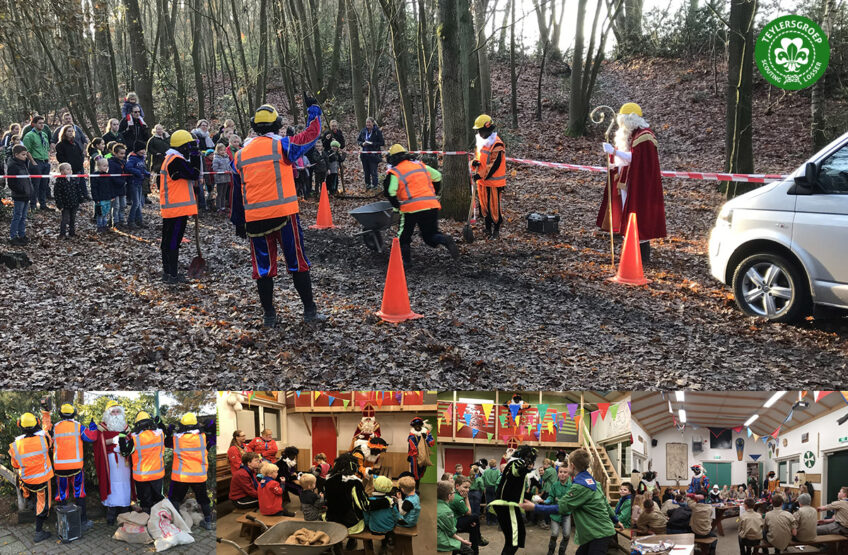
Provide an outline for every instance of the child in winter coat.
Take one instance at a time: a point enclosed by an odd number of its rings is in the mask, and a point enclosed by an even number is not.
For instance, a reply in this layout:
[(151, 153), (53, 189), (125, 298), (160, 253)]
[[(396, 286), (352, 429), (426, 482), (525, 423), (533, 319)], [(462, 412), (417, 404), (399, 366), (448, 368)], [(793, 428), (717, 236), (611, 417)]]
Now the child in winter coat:
[[(95, 205), (95, 214), (97, 231), (101, 233), (106, 231), (110, 226), (111, 200), (111, 178), (107, 177), (91, 177), (91, 192)], [(100, 157), (94, 161), (95, 171), (91, 172), (93, 176), (109, 174), (109, 161), (104, 157)]]
[(260, 472), (262, 478), (257, 489), (258, 494), (260, 513), (266, 516), (279, 516), (284, 514), (283, 503), (283, 489), (280, 483), (277, 479), (279, 469), (275, 464), (264, 462), (260, 468)]
[(24, 145), (19, 144), (12, 147), (12, 155), (7, 164), (6, 173), (11, 176), (20, 176), (7, 178), (14, 206), (10, 229), (10, 244), (15, 245), (23, 245), (29, 242), (26, 236), (26, 223), (28, 206), (33, 190), (33, 186), (29, 176), (31, 172), (37, 171), (37, 168), (29, 164), (28, 151)]
[(339, 185), (339, 178), (341, 163), (345, 160), (346, 154), (340, 150), (340, 143), (334, 140), (330, 142), (331, 150), (325, 153), (327, 162), (327, 176), (326, 181), (329, 194), (338, 195)]
[(315, 475), (308, 473), (303, 473), (300, 478), (300, 484), (303, 489), (300, 494), (300, 502), (305, 521), (317, 521), (322, 520), (323, 512), (327, 510), (323, 495), (319, 494), (316, 487), (317, 483)]
[(143, 193), (144, 181), (151, 175), (147, 169), (145, 160), (146, 152), (146, 144), (138, 142), (135, 146), (134, 150), (127, 159), (125, 166), (125, 172), (133, 175), (127, 180), (128, 184), (127, 188), (131, 206), (128, 218), (128, 226), (131, 228), (136, 227), (143, 228), (148, 227), (143, 223), (142, 216), (142, 208), (144, 204), (144, 191)]
[[(76, 236), (75, 232), (76, 214), (82, 199), (80, 188), (68, 176), (72, 174), (72, 166), (68, 163), (61, 163), (58, 168), (60, 175), (56, 180), (54, 186), (54, 193), (56, 205), (62, 212), (59, 237), (63, 239)], [(66, 236), (66, 228), (68, 232)]]
[(125, 173), (125, 163), (126, 147), (122, 144), (118, 143), (113, 147), (112, 152), (113, 156), (109, 160), (109, 173), (114, 175), (108, 179), (111, 185), (111, 198), (112, 222), (115, 227), (124, 227), (125, 223), (125, 218), (124, 211), (126, 207), (126, 177), (116, 177), (116, 175)]
[(144, 117), (144, 112), (139, 103), (137, 94), (134, 92), (128, 92), (126, 96), (121, 110), (122, 114), (122, 118), (126, 118), (129, 115), (131, 115), (134, 108), (138, 107), (141, 112), (140, 114), (143, 119)]
[(369, 508), (365, 514), (365, 521), (370, 531), (375, 534), (386, 535), (381, 547), (381, 553), (385, 553), (394, 542), (394, 535), (393, 531), (399, 517), (397, 508), (394, 503), (394, 499), (389, 496), (393, 486), (391, 479), (385, 476), (377, 476), (374, 480), (374, 491), (369, 500)]
[(230, 158), (227, 150), (227, 146), (223, 143), (217, 143), (215, 151), (215, 155), (212, 162), (212, 171), (216, 172), (214, 176), (214, 180), (216, 185), (216, 205), (219, 212), (225, 212), (227, 208), (227, 201), (229, 198), (229, 188), (232, 181), (232, 176), (230, 173)]

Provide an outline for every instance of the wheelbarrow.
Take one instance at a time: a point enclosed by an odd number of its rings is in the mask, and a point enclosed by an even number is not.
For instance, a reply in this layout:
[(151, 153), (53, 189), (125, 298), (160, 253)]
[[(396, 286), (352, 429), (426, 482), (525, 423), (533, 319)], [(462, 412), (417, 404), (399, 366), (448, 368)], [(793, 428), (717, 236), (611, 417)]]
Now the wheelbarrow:
[[(222, 538), (217, 538), (218, 543), (230, 545), (236, 549), (243, 555), (247, 555), (252, 548), (257, 548), (259, 553), (263, 554), (286, 555), (317, 555), (327, 552), (332, 552), (334, 546), (342, 542), (348, 538), (348, 529), (340, 523), (319, 521), (283, 521), (269, 528), (258, 519), (247, 517), (264, 527), (264, 532), (253, 541), (246, 549), (239, 546), (236, 542)], [(286, 539), (300, 528), (307, 528), (311, 530), (325, 532), (329, 537), (329, 543), (325, 545), (307, 545), (285, 544)]]
[(349, 211), (348, 213), (355, 218), (362, 227), (362, 231), (355, 234), (361, 236), (366, 246), (371, 250), (378, 253), (383, 253), (385, 246), (382, 232), (388, 229), (396, 223), (400, 219), (398, 213), (394, 212), (392, 205), (389, 201), (379, 201), (362, 206)]

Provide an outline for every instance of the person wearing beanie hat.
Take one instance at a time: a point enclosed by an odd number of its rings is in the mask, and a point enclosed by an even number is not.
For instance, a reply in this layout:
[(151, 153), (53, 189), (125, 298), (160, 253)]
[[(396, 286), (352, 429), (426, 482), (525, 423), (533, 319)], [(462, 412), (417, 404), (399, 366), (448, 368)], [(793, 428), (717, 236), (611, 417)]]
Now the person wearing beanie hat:
[(400, 212), (399, 229), (399, 241), (404, 265), (407, 269), (411, 263), (411, 242), (416, 226), (420, 228), (422, 237), (425, 243), (432, 248), (442, 245), (446, 247), (453, 259), (459, 258), (459, 250), (453, 238), (440, 232), (438, 226), (438, 212), (441, 207), (439, 199), (441, 187), (441, 172), (418, 161), (401, 144), (393, 144), (390, 149), (387, 158), (387, 174), (384, 184), (385, 193), (393, 207)]
[(329, 194), (338, 195), (341, 173), (341, 167), (347, 155), (340, 149), (342, 145), (338, 140), (332, 140), (329, 144), (330, 148), (325, 150), (327, 161), (327, 176), (326, 181)]
[(369, 498), (369, 507), (365, 514), (366, 525), (372, 534), (386, 535), (381, 545), (380, 553), (384, 553), (393, 548), (394, 540), (394, 528), (397, 523), (399, 515), (396, 505), (396, 499), (391, 494), (393, 487), (392, 480), (385, 476), (377, 476), (374, 480), (374, 491)]
[(612, 185), (612, 207), (608, 207), (608, 194), (606, 187), (596, 223), (599, 228), (617, 233), (625, 233), (630, 213), (636, 213), (641, 256), (644, 263), (650, 262), (650, 240), (667, 236), (666, 223), (657, 138), (643, 117), (642, 110), (636, 103), (628, 102), (621, 106), (616, 121), (618, 126), (613, 145), (606, 142), (602, 144), (604, 152), (609, 156), (610, 178)]

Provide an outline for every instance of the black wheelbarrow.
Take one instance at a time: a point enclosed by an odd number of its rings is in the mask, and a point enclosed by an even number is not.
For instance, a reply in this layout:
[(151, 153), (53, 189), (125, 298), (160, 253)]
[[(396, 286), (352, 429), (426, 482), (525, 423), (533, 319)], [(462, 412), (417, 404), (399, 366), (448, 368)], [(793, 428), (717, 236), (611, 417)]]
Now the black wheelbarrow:
[(398, 213), (394, 212), (392, 205), (389, 201), (380, 201), (365, 205), (349, 211), (349, 214), (355, 218), (362, 227), (362, 230), (355, 235), (361, 236), (366, 246), (373, 251), (379, 253), (383, 253), (385, 245), (382, 232), (393, 226), (399, 219)]
[[(258, 537), (246, 548), (242, 548), (236, 542), (218, 537), (216, 542), (233, 546), (242, 555), (247, 555), (252, 549), (258, 549), (260, 554), (287, 555), (318, 555), (331, 552), (335, 546), (348, 538), (348, 529), (344, 526), (335, 522), (313, 521), (283, 521), (269, 528), (258, 519), (248, 516), (248, 519), (253, 520), (261, 525), (264, 529), (263, 533)], [(326, 533), (329, 538), (329, 543), (324, 545), (309, 545), (285, 544), (285, 540), (299, 528), (305, 528)]]

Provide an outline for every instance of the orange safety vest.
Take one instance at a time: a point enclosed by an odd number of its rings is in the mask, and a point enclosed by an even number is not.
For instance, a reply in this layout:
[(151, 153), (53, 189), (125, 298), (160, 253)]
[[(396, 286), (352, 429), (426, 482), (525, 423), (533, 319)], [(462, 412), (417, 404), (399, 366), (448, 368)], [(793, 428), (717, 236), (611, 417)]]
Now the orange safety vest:
[(23, 481), (34, 485), (43, 483), (51, 479), (54, 475), (50, 460), (49, 449), (47, 439), (43, 432), (30, 437), (19, 436), (14, 442), (9, 445), (13, 458), (19, 468), (20, 477)]
[(173, 459), (171, 481), (190, 483), (203, 482), (207, 481), (208, 466), (206, 438), (204, 433), (178, 433), (174, 435)]
[(132, 475), (134, 480), (140, 482), (153, 481), (164, 477), (165, 473), (163, 456), (164, 452), (164, 433), (159, 429), (154, 430), (144, 430), (140, 434), (134, 433), (130, 434), (134, 442), (135, 449), (132, 453)]
[(236, 154), (235, 164), (241, 178), (242, 196), (244, 204), (245, 220), (249, 222), (282, 217), (297, 213), (299, 209), (292, 167), (282, 152), (282, 143), (279, 139), (263, 136), (253, 139)]
[(417, 161), (405, 160), (387, 171), (398, 179), (397, 198), (399, 202), (401, 211), (406, 213), (435, 208), (440, 210), (441, 206), (426, 165)]
[(183, 157), (172, 154), (166, 156), (160, 171), (160, 210), (162, 218), (173, 218), (198, 214), (196, 199), (192, 182), (186, 179), (173, 179), (169, 177), (168, 168), (172, 160)]
[(63, 420), (54, 425), (54, 452), (53, 465), (55, 470), (70, 470), (81, 469), (83, 465), (83, 443), (81, 437), (81, 432), (82, 428), (80, 423), (74, 420)]
[[(476, 172), (484, 178), (489, 172), (490, 164), (496, 156), (497, 149), (505, 152), (505, 147), (503, 142), (498, 136), (492, 144), (482, 149), (478, 149), (476, 153), (476, 159), (481, 163)], [(506, 185), (505, 164), (505, 157), (492, 176), (487, 179), (478, 180), (478, 184), (490, 187), (502, 187)]]

